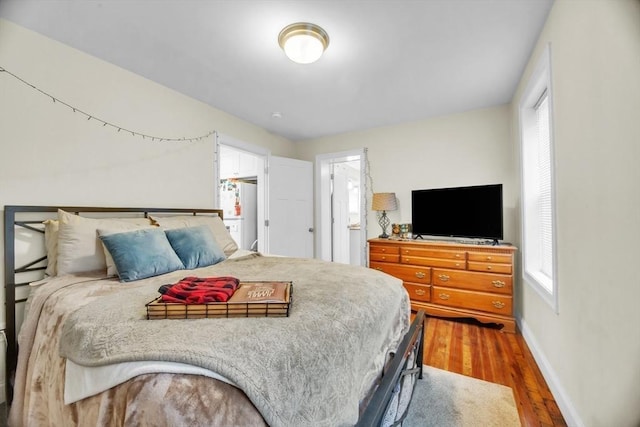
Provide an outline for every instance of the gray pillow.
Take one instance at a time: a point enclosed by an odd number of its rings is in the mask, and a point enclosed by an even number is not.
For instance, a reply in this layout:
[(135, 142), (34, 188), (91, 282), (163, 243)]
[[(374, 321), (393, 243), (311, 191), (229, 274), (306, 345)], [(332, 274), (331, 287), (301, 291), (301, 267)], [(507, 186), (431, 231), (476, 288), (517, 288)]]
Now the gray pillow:
[(190, 227), (165, 230), (165, 233), (172, 247), (184, 265), (186, 269), (193, 269), (216, 264), (226, 259), (225, 254), (216, 241), (208, 226), (204, 225), (194, 227)]
[(182, 262), (171, 246), (163, 230), (156, 228), (152, 228), (105, 235), (100, 235), (100, 238), (113, 258), (120, 280), (126, 282), (142, 279), (167, 273), (185, 268)]

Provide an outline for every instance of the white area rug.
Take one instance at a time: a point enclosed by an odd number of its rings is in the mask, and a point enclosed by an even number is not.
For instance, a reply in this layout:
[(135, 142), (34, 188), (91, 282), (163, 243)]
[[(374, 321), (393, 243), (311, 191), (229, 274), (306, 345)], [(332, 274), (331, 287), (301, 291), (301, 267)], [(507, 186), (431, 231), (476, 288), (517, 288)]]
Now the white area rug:
[(402, 427), (476, 427), (502, 427), (521, 426), (517, 409), (511, 388), (434, 368), (424, 365), (423, 380), (418, 380), (413, 398), (410, 405), (408, 415), (404, 422)]

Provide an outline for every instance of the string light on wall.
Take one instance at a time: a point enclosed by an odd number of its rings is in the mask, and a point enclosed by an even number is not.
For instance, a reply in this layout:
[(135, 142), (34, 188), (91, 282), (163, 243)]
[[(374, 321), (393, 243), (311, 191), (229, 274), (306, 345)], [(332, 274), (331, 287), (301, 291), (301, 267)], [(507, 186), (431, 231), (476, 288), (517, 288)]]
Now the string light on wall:
[(26, 85), (46, 96), (50, 98), (54, 104), (59, 104), (68, 108), (74, 113), (80, 114), (85, 117), (87, 121), (94, 121), (103, 125), (101, 127), (109, 127), (117, 130), (117, 132), (124, 132), (130, 134), (135, 137), (140, 137), (145, 140), (148, 139), (152, 141), (165, 142), (193, 142), (206, 139), (215, 133), (215, 131), (210, 131), (203, 135), (196, 137), (162, 137), (139, 132), (114, 124), (86, 112), (59, 99), (12, 73), (3, 67), (0, 66), (0, 72), (11, 76)]

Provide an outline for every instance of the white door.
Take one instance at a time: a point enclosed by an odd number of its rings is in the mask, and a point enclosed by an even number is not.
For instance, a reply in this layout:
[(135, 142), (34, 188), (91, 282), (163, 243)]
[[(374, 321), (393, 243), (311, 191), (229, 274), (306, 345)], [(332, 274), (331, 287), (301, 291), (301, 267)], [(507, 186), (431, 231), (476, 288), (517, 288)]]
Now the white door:
[(335, 163), (333, 167), (332, 192), (331, 202), (332, 206), (332, 239), (333, 243), (332, 248), (333, 253), (332, 260), (335, 262), (350, 264), (350, 244), (349, 221), (349, 207), (348, 170), (345, 163)]
[(297, 257), (313, 258), (313, 167), (311, 162), (274, 156), (270, 156), (269, 160), (268, 173), (268, 235), (266, 252), (270, 254)]

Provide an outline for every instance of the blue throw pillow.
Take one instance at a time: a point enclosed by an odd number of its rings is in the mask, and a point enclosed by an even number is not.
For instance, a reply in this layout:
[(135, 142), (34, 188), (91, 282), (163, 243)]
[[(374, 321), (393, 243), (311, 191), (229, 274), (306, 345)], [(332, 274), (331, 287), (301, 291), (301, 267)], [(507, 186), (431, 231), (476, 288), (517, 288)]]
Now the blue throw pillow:
[(226, 259), (225, 254), (216, 241), (209, 227), (203, 225), (199, 226), (165, 230), (165, 233), (172, 247), (184, 265), (186, 269), (193, 269), (216, 264)]
[(99, 236), (113, 259), (121, 281), (127, 282), (163, 274), (185, 268), (179, 257), (172, 248), (163, 230), (158, 228), (151, 228)]

